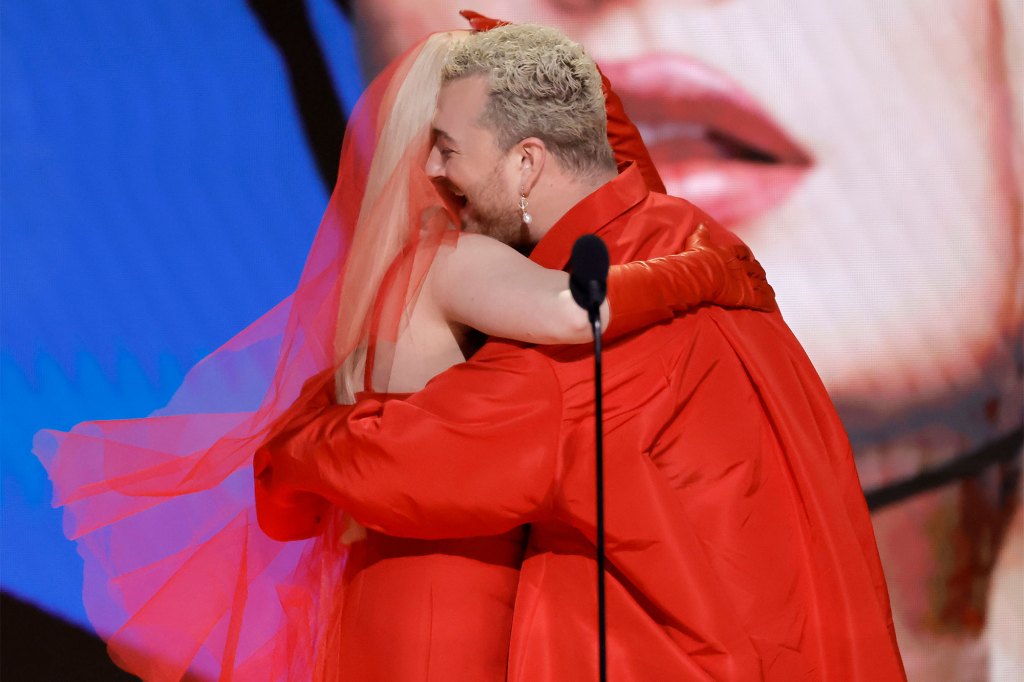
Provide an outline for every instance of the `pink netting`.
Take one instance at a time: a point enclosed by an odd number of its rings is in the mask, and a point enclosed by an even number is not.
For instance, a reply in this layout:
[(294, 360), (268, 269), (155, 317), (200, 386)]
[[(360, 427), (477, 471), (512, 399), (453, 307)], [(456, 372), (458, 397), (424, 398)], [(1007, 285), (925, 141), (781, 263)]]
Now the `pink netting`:
[[(150, 681), (188, 677), (249, 680), (309, 679), (326, 677), (318, 658), (326, 646), (340, 607), (341, 574), (347, 557), (336, 515), (319, 537), (284, 544), (270, 539), (259, 529), (254, 510), (252, 452), (284, 415), (303, 408), (299, 390), (313, 376), (303, 396), (313, 396), (333, 380), (342, 401), (360, 388), (367, 353), (375, 357), (374, 373), (387, 372), (387, 350), (396, 339), (406, 310), (439, 244), (456, 234), (451, 216), (421, 168), (429, 146), (429, 122), (448, 36), (440, 33), (409, 50), (370, 85), (354, 111), (345, 138), (336, 185), (295, 292), (192, 369), (167, 406), (144, 419), (82, 423), (67, 433), (44, 431), (37, 435), (34, 449), (54, 483), (54, 506), (64, 506), (66, 536), (77, 541), (85, 563), (84, 601), (89, 616), (118, 665)], [(387, 297), (377, 297), (386, 279)]]

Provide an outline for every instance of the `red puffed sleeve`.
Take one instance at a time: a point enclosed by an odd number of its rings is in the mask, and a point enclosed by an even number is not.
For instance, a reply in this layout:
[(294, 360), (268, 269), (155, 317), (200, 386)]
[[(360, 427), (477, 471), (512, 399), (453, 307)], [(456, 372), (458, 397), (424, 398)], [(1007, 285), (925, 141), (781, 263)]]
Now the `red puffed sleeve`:
[(408, 400), (364, 400), (350, 406), (329, 405), (294, 429), (286, 429), (260, 447), (256, 457), (256, 486), (273, 523), (265, 526), (266, 533), (308, 531), (317, 521), (317, 498), (344, 509), (364, 525), (391, 535), (422, 538), (452, 538), (497, 534), (547, 515), (562, 472), (558, 447), (561, 422), (561, 390), (547, 357), (537, 351), (505, 342), (491, 342), (473, 360), (445, 371)]

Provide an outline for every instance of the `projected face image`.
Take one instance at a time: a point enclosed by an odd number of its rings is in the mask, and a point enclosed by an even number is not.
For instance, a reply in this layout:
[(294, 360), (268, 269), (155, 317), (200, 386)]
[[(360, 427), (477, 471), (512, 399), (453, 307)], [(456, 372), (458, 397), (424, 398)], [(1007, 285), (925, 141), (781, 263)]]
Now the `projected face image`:
[[(505, 20), (553, 25), (584, 44), (606, 72), (644, 136), (670, 193), (690, 199), (743, 236), (766, 267), (786, 319), (809, 353), (851, 432), (865, 489), (881, 486), (955, 459), (1019, 424), (1021, 411), (1020, 350), (1022, 264), (1021, 185), (1012, 165), (1022, 148), (1012, 103), (1020, 100), (1004, 49), (1015, 22), (1004, 17), (999, 3), (974, 0), (838, 0), (677, 2), (671, 1), (496, 0), (471, 8)], [(982, 679), (986, 653), (974, 643), (985, 623), (987, 580), (1012, 507), (998, 491), (1001, 479), (991, 471), (969, 484), (949, 486), (876, 514), (875, 523), (912, 679)], [(462, 25), (457, 2), (354, 0), (352, 9), (365, 71), (370, 75), (427, 32)], [(986, 510), (969, 519), (966, 508)]]
[[(670, 192), (690, 199), (740, 232), (767, 266), (787, 317), (838, 401), (869, 402), (884, 412), (975, 378), (995, 339), (1013, 327), (1010, 298), (1020, 265), (1010, 254), (1019, 237), (1018, 194), (1012, 179), (1008, 112), (993, 105), (1006, 98), (993, 5), (969, 0), (902, 2), (796, 2), (514, 2), (507, 0), (476, 8), (497, 17), (555, 25), (586, 46), (608, 74), (644, 134)], [(454, 2), (355, 2), (353, 8), (367, 73), (372, 73), (423, 34), (460, 22)]]

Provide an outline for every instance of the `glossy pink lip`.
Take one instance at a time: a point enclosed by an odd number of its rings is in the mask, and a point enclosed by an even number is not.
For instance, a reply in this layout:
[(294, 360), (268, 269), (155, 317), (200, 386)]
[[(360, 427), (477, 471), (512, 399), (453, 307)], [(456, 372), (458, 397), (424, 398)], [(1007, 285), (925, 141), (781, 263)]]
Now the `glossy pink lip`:
[(621, 63), (602, 63), (601, 67), (625, 103), (628, 113), (640, 129), (669, 193), (692, 201), (723, 223), (735, 225), (760, 215), (783, 200), (797, 185), (812, 165), (811, 157), (744, 91), (725, 75), (703, 64), (676, 55), (656, 54)]

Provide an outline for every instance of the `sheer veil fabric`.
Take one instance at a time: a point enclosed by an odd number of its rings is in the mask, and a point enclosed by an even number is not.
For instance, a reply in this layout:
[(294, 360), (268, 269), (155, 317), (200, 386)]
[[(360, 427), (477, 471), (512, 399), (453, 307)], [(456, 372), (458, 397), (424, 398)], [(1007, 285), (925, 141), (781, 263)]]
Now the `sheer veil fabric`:
[(77, 542), (85, 563), (84, 599), (87, 613), (118, 665), (147, 680), (208, 679), (237, 680), (328, 679), (333, 674), (321, 659), (338, 618), (347, 548), (340, 540), (343, 520), (336, 510), (321, 536), (287, 544), (269, 539), (256, 524), (251, 456), (255, 447), (291, 415), (319, 399), (351, 402), (360, 390), (387, 390), (392, 350), (437, 249), (458, 239), (458, 219), (422, 170), (430, 144), (430, 122), (440, 84), (440, 66), (458, 32), (433, 34), (404, 54), (371, 83), (352, 114), (340, 157), (338, 179), (295, 292), (195, 366), (166, 406), (144, 419), (85, 422), (67, 432), (41, 431), (33, 446), (54, 484), (54, 505), (64, 507), (65, 535)]

